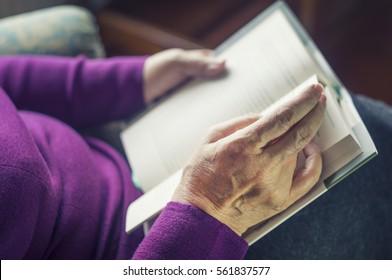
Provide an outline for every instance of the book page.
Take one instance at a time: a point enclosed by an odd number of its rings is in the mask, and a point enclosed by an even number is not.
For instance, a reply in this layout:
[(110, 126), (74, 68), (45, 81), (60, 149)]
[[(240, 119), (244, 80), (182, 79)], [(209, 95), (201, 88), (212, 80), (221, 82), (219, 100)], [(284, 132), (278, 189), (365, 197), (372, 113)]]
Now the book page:
[[(194, 80), (173, 94), (131, 126), (123, 133), (122, 138), (127, 155), (134, 172), (143, 189), (147, 191), (178, 170), (182, 168), (195, 149), (208, 127), (231, 118), (251, 112), (259, 113), (290, 91), (319, 70), (300, 40), (281, 11), (277, 10), (261, 23), (252, 29), (236, 42), (223, 51), (220, 56), (226, 59), (228, 71), (227, 75), (219, 79), (206, 81)], [(336, 132), (328, 133), (329, 144), (335, 143), (350, 133), (339, 125), (335, 126), (326, 125), (330, 128), (335, 128)], [(339, 118), (333, 113), (325, 121)]]
[[(331, 175), (331, 171), (330, 167), (342, 166), (333, 161), (336, 155), (339, 160), (343, 160), (350, 159), (352, 152), (346, 157), (341, 156), (348, 152), (350, 147), (359, 147), (354, 144), (334, 145), (330, 147), (330, 141), (324, 141), (321, 139), (329, 133), (334, 133), (333, 129), (339, 127), (337, 115), (335, 117), (331, 116), (331, 118), (327, 117), (323, 124), (325, 128), (317, 134), (319, 134), (317, 141), (321, 149), (327, 151), (323, 156), (323, 173), (320, 182), (314, 187), (312, 191), (291, 207), (273, 218), (262, 224), (257, 226), (247, 233), (246, 238), (247, 242), (252, 242), (267, 233), (279, 224), (291, 216), (320, 195), (324, 193), (327, 189), (323, 183), (323, 179)], [(166, 179), (160, 182), (146, 194), (139, 198), (128, 207), (126, 223), (126, 231), (130, 232), (142, 224), (143, 222), (152, 218), (159, 214), (160, 212), (170, 200), (180, 182), (182, 174), (182, 169), (179, 170)], [(282, 102), (293, 95), (297, 94), (308, 86), (317, 82), (316, 76), (312, 76), (289, 93), (284, 96), (264, 111), (272, 110)], [(327, 107), (330, 107), (329, 113), (333, 115), (338, 113), (330, 92), (326, 89), (327, 101)], [(340, 132), (338, 130), (337, 134), (344, 141), (348, 140), (353, 141), (354, 137), (344, 137), (350, 132), (343, 127)], [(329, 153), (328, 151), (335, 146), (339, 147), (337, 151)], [(300, 159), (305, 159), (302, 155), (299, 158), (299, 169), (302, 164)], [(358, 149), (359, 153), (362, 150)]]

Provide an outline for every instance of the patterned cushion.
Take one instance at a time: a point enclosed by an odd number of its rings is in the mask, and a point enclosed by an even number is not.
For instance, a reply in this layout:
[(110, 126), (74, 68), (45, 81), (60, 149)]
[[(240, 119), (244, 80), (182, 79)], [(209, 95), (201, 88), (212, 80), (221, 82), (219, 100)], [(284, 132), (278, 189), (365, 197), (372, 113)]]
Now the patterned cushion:
[(80, 7), (68, 5), (44, 9), (28, 13), (0, 19), (0, 55), (21, 54), (44, 54), (55, 55), (74, 56), (82, 54), (88, 57), (97, 58), (106, 56), (100, 39), (94, 18), (90, 12)]

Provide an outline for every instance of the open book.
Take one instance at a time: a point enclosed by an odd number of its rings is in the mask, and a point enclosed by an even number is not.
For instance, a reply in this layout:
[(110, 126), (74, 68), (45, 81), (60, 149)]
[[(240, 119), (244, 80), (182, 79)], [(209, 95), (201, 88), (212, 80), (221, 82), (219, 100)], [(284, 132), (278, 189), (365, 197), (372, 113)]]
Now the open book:
[(309, 193), (283, 212), (250, 229), (243, 236), (251, 244), (321, 195), (367, 161), (376, 155), (377, 151), (368, 132), (354, 106), (350, 96), (331, 69), (313, 42), (284, 2), (277, 2), (241, 29), (216, 49), (217, 55), (227, 61), (228, 74), (216, 80), (192, 80), (137, 118), (121, 135), (124, 147), (137, 181), (146, 194), (131, 204), (127, 211), (126, 231), (130, 232), (137, 227), (158, 215), (169, 201), (181, 178), (182, 168), (197, 146), (208, 127), (228, 119), (251, 112), (260, 112), (287, 94), (292, 94), (319, 80), (324, 85), (327, 98), (327, 111), (323, 122), (315, 140), (321, 148), (323, 159), (323, 170), (320, 180)]

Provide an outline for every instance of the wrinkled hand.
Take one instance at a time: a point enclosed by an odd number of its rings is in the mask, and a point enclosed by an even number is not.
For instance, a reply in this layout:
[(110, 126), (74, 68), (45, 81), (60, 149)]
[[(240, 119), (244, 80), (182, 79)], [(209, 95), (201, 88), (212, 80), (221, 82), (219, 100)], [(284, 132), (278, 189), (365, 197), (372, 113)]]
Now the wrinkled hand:
[(146, 60), (144, 68), (144, 102), (149, 103), (184, 81), (188, 78), (194, 77), (207, 78), (212, 78), (222, 74), (225, 70), (225, 62), (215, 57), (214, 56), (212, 51), (207, 49), (195, 50), (170, 49), (158, 53), (151, 56)]
[[(243, 234), (248, 228), (284, 210), (310, 190), (318, 180), (321, 173), (322, 163), (319, 148), (311, 140), (319, 129), (325, 112), (326, 100), (322, 86), (318, 84), (311, 87), (272, 110), (267, 111), (261, 115), (248, 115), (234, 119), (211, 128), (199, 149), (184, 169), (181, 182), (174, 195), (172, 200), (195, 205), (228, 226), (239, 235)], [(303, 166), (296, 171), (298, 153), (303, 150), (306, 158)]]

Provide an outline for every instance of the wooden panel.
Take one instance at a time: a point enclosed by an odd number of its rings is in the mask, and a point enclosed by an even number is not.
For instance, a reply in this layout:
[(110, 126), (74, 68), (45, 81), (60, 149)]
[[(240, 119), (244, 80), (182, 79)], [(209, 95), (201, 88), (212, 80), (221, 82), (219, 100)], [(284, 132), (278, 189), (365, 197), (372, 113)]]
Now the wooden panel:
[[(372, 1), (356, 0), (287, 0), (287, 2), (313, 37), (331, 65), (348, 88), (385, 101), (392, 104), (392, 93), (389, 86), (389, 82), (392, 72), (392, 0), (376, 0)], [(274, 1), (272, 0), (146, 0), (140, 1), (122, 0), (115, 0), (109, 8), (124, 16), (121, 21), (116, 21), (113, 16), (99, 22), (103, 23), (102, 29), (105, 42), (109, 42), (120, 54), (145, 53), (152, 53), (162, 49), (174, 46), (189, 48), (199, 45), (214, 48), (225, 39)], [(132, 32), (135, 20), (139, 23), (146, 24), (164, 32), (157, 32), (147, 28), (145, 33)], [(162, 39), (165, 35), (168, 39)]]
[(239, 7), (247, 5), (256, 0), (199, 0), (195, 1), (173, 0), (169, 0), (159, 1), (155, 0), (129, 1), (119, 0), (113, 2), (112, 7), (115, 7), (117, 11), (120, 11), (136, 19), (139, 19), (169, 30), (174, 30), (180, 34), (186, 34), (196, 39), (200, 39), (204, 32), (208, 31), (209, 27), (215, 25), (215, 22), (219, 22), (221, 18), (234, 11)]
[(100, 27), (101, 35), (106, 47), (108, 48), (109, 53), (124, 54), (122, 55), (130, 54), (134, 55), (143, 54), (152, 54), (165, 49), (177, 47), (187, 49), (203, 48), (191, 39), (187, 39), (184, 35), (178, 36), (173, 33), (175, 32), (168, 32), (162, 29), (141, 21), (110, 11), (104, 11), (97, 15), (98, 23)]

